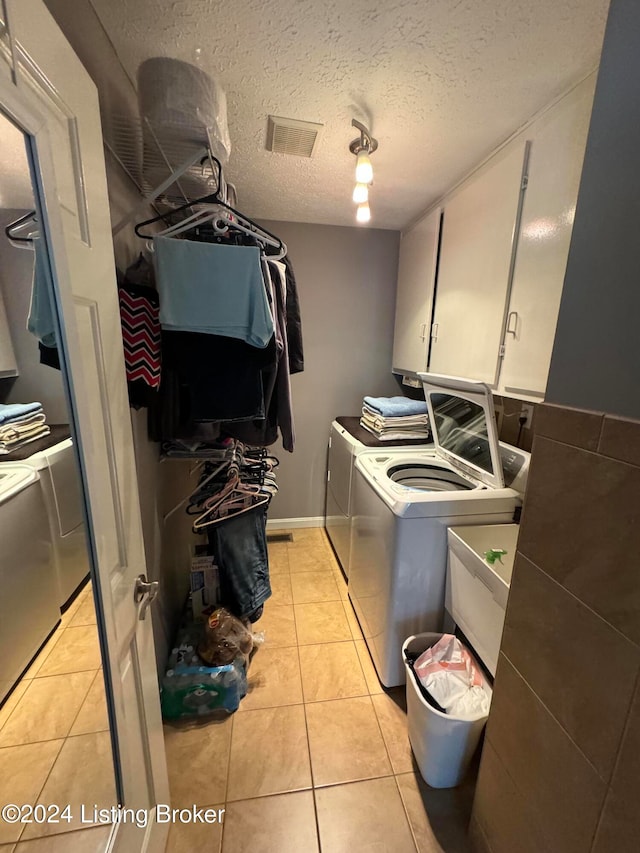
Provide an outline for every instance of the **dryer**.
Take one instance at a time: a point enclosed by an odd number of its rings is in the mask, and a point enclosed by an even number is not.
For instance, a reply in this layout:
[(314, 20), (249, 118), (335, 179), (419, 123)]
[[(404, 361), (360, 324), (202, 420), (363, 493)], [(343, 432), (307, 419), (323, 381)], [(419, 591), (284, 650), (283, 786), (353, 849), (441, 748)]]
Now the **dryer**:
[(529, 461), (529, 453), (498, 441), (491, 390), (485, 383), (421, 373), (434, 439), (434, 450), (394, 449), (361, 452), (355, 461), (350, 549), (351, 560), (348, 590), (381, 683), (389, 688), (405, 682), (401, 649), (405, 638), (417, 633), (442, 630), (447, 560), (447, 530), (449, 526), (510, 523), (523, 498)]
[(50, 446), (40, 447), (48, 442), (38, 443), (39, 450), (20, 459), (20, 464), (28, 466), (38, 472), (49, 523), (58, 588), (57, 599), (59, 607), (63, 609), (78, 588), (89, 575), (90, 569), (83, 505), (83, 492), (73, 440), (69, 437)]

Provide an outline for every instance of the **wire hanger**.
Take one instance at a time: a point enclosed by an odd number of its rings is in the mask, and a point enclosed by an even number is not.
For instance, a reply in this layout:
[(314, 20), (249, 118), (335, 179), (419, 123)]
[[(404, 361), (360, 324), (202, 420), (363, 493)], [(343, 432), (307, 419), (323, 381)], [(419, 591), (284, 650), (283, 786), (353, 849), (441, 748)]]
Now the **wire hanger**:
[[(32, 248), (33, 244), (34, 236), (40, 236), (37, 229), (38, 223), (36, 211), (32, 210), (7, 225), (4, 230), (7, 238), (18, 248)], [(14, 232), (25, 228), (29, 225), (36, 225), (36, 231), (28, 236), (20, 236)]]
[[(186, 203), (170, 211), (143, 221), (137, 224), (134, 229), (137, 236), (144, 239), (153, 239), (154, 233), (144, 233), (141, 229), (162, 220), (166, 221), (167, 216), (176, 214), (200, 204), (206, 204), (217, 205), (224, 208), (240, 219), (241, 223), (227, 222), (230, 226), (254, 235), (259, 239), (263, 235), (270, 239), (268, 244), (278, 249), (277, 257), (282, 258), (286, 253), (286, 246), (278, 237), (252, 220), (244, 214), (225, 202), (220, 197), (220, 189), (222, 181), (222, 168), (218, 158), (212, 157), (218, 168), (218, 187), (215, 192)], [(196, 227), (208, 219), (219, 218), (214, 211), (203, 212), (204, 219), (198, 219), (192, 223), (190, 227)], [(240, 227), (242, 225), (249, 226), (249, 229)], [(192, 220), (193, 216), (187, 218)]]

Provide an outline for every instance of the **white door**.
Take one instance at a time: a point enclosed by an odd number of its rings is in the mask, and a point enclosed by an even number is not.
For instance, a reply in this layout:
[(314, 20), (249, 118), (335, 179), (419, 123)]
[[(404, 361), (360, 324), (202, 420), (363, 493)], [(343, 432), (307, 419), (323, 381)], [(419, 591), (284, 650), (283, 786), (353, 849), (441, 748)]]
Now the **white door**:
[(393, 371), (401, 373), (417, 372), (426, 370), (440, 231), (441, 209), (437, 208), (421, 220), (402, 236), (400, 247), (393, 354)]
[(10, 38), (0, 36), (0, 107), (31, 139), (38, 188), (62, 325), (62, 339), (89, 518), (105, 673), (110, 684), (112, 729), (119, 799), (126, 808), (149, 809), (149, 821), (119, 823), (112, 850), (131, 852), (164, 849), (168, 825), (157, 821), (153, 804), (169, 802), (151, 620), (138, 618), (141, 606), (133, 601), (136, 578), (146, 572), (135, 463), (125, 377), (98, 100), (95, 86), (40, 0), (4, 0)]
[(512, 394), (543, 398), (546, 387), (579, 187), (596, 77), (595, 72), (537, 121), (528, 168), (529, 179), (523, 209), (504, 346), (505, 352), (499, 379), (499, 392), (508, 396)]
[(476, 379), (493, 386), (496, 382), (505, 311), (508, 294), (521, 191), (525, 144), (509, 145), (463, 184), (460, 190), (445, 204), (429, 369), (432, 373)]

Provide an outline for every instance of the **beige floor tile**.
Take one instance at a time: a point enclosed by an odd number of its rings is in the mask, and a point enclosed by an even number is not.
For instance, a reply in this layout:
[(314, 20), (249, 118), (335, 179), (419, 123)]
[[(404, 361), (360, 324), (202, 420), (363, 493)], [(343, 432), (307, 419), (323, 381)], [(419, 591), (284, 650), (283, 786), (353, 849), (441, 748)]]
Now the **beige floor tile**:
[(29, 680), (35, 677), (48, 657), (64, 634), (64, 627), (60, 625), (49, 638), (26, 672), (23, 677), (24, 680)]
[(223, 853), (318, 853), (318, 848), (313, 795), (311, 790), (228, 804), (223, 835)]
[(414, 771), (412, 752), (408, 737), (407, 716), (402, 704), (386, 693), (372, 696), (372, 700), (395, 775), (396, 774)]
[(361, 628), (350, 600), (347, 598), (343, 603), (344, 608), (352, 636), (354, 640), (363, 640), (363, 634)]
[(74, 735), (109, 730), (109, 723), (106, 700), (103, 672), (99, 670), (96, 674), (82, 706), (73, 724), (70, 734)]
[(3, 845), (5, 844), (0, 844), (0, 853), (14, 853), (16, 849), (16, 845), (12, 843), (11, 844)]
[(56, 836), (38, 838), (19, 843), (14, 853), (104, 853), (111, 833), (111, 826), (100, 826), (69, 832)]
[(397, 776), (396, 780), (405, 809), (414, 837), (418, 853), (442, 853), (442, 849), (433, 832), (415, 774), (411, 772)]
[[(30, 744), (0, 749), (0, 803), (31, 804), (35, 804), (64, 742), (63, 740), (34, 744)], [(17, 841), (22, 832), (23, 824), (7, 824), (0, 817), (0, 844)]]
[(308, 527), (306, 528), (292, 528), (287, 532), (291, 533), (293, 540), (292, 544), (297, 545), (305, 545), (310, 546), (316, 544), (327, 544), (326, 534), (323, 527)]
[(311, 702), (368, 695), (368, 690), (353, 640), (339, 643), (328, 643), (317, 645), (303, 646), (299, 649), (304, 701)]
[(301, 704), (281, 707), (249, 711), (234, 718), (231, 746), (230, 769), (228, 782), (227, 801), (247, 799), (299, 790), (312, 787), (304, 708)]
[(364, 781), (317, 790), (316, 799), (321, 848), (332, 853), (352, 853), (356, 851), (376, 851), (394, 853), (415, 853), (415, 845), (394, 777)]
[(341, 569), (339, 567), (335, 567), (333, 572), (335, 581), (336, 581), (341, 599), (345, 600), (348, 599), (348, 586)]
[(35, 675), (36, 678), (47, 676), (90, 670), (95, 671), (101, 667), (102, 662), (96, 626), (79, 626), (77, 627), (69, 627), (64, 630), (60, 639)]
[[(71, 823), (28, 825), (20, 840), (26, 840), (36, 837), (61, 834), (77, 826), (81, 826), (80, 821), (82, 804), (87, 804), (93, 809), (94, 804), (101, 808), (109, 808), (117, 803), (111, 743), (109, 731), (66, 738), (38, 800), (39, 804), (69, 804), (74, 819)], [(42, 748), (46, 744), (38, 744)]]
[(213, 720), (195, 725), (176, 724), (164, 726), (165, 740), (171, 797), (171, 806), (179, 808), (195, 804), (203, 806), (225, 801), (229, 754), (233, 719), (229, 717), (223, 720)]
[(239, 712), (257, 709), (302, 703), (302, 689), (297, 648), (265, 649), (257, 650), (250, 664), (248, 676), (248, 692), (240, 704)]
[(428, 786), (416, 772), (395, 776), (419, 853), (461, 853), (468, 850), (468, 840), (467, 833), (475, 790), (475, 774), (471, 773), (462, 785), (451, 789), (435, 789)]
[(391, 775), (392, 771), (370, 696), (314, 703), (305, 706), (307, 720), (314, 786), (321, 786)]
[(18, 704), (21, 698), (31, 682), (30, 680), (22, 679), (15, 686), (12, 692), (0, 709), (0, 733), (7, 722), (11, 714)]
[(265, 604), (265, 607), (272, 606), (289, 606), (293, 604), (291, 582), (289, 573), (270, 575), (270, 581), (272, 594)]
[(96, 625), (96, 613), (95, 606), (92, 594), (87, 594), (82, 599), (76, 611), (69, 622), (69, 627), (92, 625)]
[(85, 599), (85, 593), (83, 589), (76, 597), (61, 615), (61, 628), (69, 627), (68, 626)]
[(305, 645), (352, 640), (352, 635), (343, 605), (341, 601), (319, 603), (296, 605), (294, 607), (298, 640), (299, 645)]
[(369, 691), (372, 695), (384, 692), (382, 685), (378, 678), (377, 674), (365, 641), (363, 640), (355, 640), (355, 645), (365, 677)]
[(286, 543), (278, 543), (277, 545), (268, 545), (269, 570), (271, 576), (278, 574), (289, 574), (289, 562), (288, 549)]
[(291, 581), (294, 604), (299, 604), (340, 600), (340, 594), (333, 573), (321, 572), (300, 572), (291, 574)]
[(44, 677), (33, 679), (8, 721), (0, 733), (0, 747), (52, 740), (66, 737), (69, 733), (76, 717), (86, 697), (94, 677), (94, 673), (87, 671), (58, 676)]
[[(186, 824), (176, 823), (172, 824), (165, 853), (220, 853), (223, 832), (224, 814), (222, 814), (223, 821), (214, 823), (194, 823)], [(218, 810), (225, 811), (223, 806), (214, 806)]]
[(266, 601), (261, 619), (252, 626), (255, 633), (264, 632), (264, 642), (260, 649), (267, 649), (297, 646), (297, 637), (295, 625), (295, 619), (293, 606), (284, 606), (272, 605), (270, 601)]
[(289, 545), (288, 547), (289, 567), (292, 574), (300, 572), (320, 572), (333, 573), (334, 567), (334, 559), (328, 545), (321, 542), (310, 544), (305, 543)]

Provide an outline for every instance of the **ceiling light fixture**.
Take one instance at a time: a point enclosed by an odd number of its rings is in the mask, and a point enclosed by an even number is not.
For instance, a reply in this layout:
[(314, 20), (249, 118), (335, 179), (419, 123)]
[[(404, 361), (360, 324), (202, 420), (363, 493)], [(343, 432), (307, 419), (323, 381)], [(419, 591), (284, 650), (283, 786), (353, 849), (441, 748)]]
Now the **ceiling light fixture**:
[(356, 220), (361, 223), (365, 223), (370, 221), (371, 215), (370, 208), (368, 202), (363, 203), (358, 205), (356, 215)]
[(353, 192), (353, 201), (358, 205), (356, 217), (358, 222), (368, 222), (371, 217), (368, 201), (369, 187), (373, 180), (373, 171), (370, 156), (378, 147), (378, 142), (371, 135), (367, 127), (355, 119), (352, 119), (352, 126), (357, 128), (360, 132), (360, 137), (352, 141), (349, 146), (350, 151), (356, 156), (356, 168), (355, 173), (356, 185)]
[(353, 193), (353, 202), (357, 204), (361, 204), (368, 201), (368, 185), (365, 183), (356, 183)]

